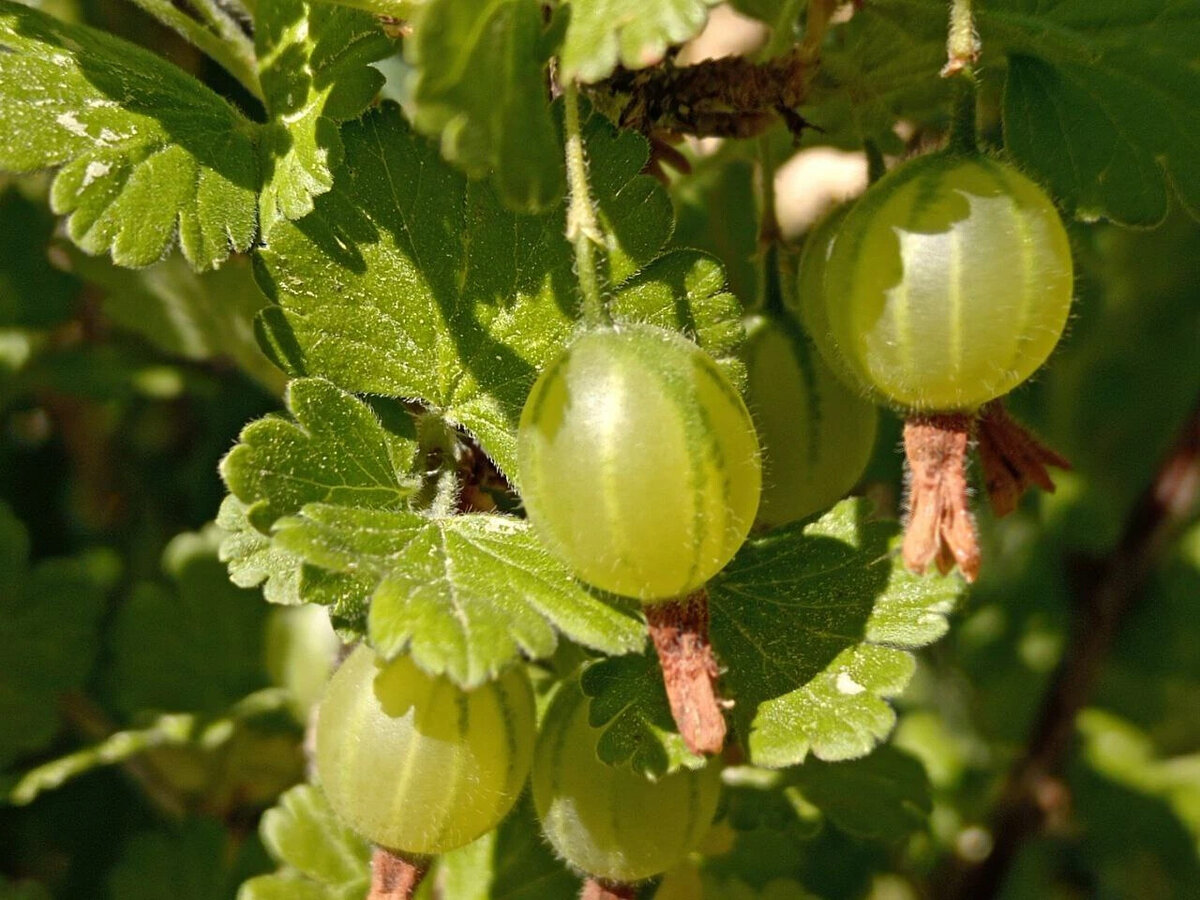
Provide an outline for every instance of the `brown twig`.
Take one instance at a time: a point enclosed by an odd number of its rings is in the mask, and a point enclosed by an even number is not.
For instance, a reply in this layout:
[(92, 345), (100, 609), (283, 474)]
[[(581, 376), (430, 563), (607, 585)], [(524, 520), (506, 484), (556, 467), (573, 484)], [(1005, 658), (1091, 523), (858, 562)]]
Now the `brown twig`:
[(716, 683), (719, 671), (708, 636), (708, 598), (703, 588), (682, 599), (650, 604), (645, 607), (649, 630), (659, 658), (671, 711), (684, 742), (694, 754), (719, 753), (724, 743), (727, 728), (716, 690)]
[(747, 138), (761, 134), (781, 119), (796, 136), (808, 124), (795, 110), (807, 97), (810, 76), (819, 62), (810, 49), (798, 44), (790, 53), (760, 63), (741, 57), (726, 57), (679, 67), (669, 58), (657, 66), (634, 71), (620, 69), (595, 89), (620, 96), (623, 104), (619, 117), (621, 125), (647, 134), (663, 132), (699, 136)]
[(427, 861), (409, 859), (384, 848), (375, 847), (372, 857), (372, 881), (367, 900), (411, 900), (429, 868)]
[(1118, 544), (1107, 558), (1082, 567), (1075, 582), (1077, 610), (1071, 638), (1045, 696), (1024, 753), (1010, 770), (996, 802), (989, 827), (994, 840), (991, 852), (978, 863), (961, 863), (935, 886), (935, 896), (957, 900), (988, 900), (1000, 892), (1021, 845), (1067, 808), (1070, 796), (1062, 777), (1075, 732), (1076, 717), (1090, 696), (1121, 623), (1134, 606), (1144, 582), (1165, 545), (1194, 514), (1200, 490), (1200, 405), (1196, 407), (1179, 439), (1131, 511)]
[(594, 878), (587, 878), (580, 895), (580, 900), (635, 900), (639, 891), (635, 885), (622, 884), (609, 882)]

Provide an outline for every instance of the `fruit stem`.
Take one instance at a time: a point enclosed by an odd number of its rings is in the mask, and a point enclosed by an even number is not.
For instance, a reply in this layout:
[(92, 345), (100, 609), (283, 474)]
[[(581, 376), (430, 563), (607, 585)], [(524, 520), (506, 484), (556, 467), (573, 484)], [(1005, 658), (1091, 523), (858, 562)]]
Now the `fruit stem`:
[(580, 900), (635, 900), (639, 889), (634, 885), (607, 882), (590, 876), (586, 881), (580, 896)]
[(375, 847), (372, 857), (372, 881), (367, 900), (411, 900), (428, 870), (428, 860), (420, 858), (410, 859), (383, 848)]
[(940, 414), (908, 418), (904, 428), (904, 442), (909, 474), (909, 512), (902, 549), (904, 563), (912, 571), (923, 574), (931, 563), (944, 575), (957, 564), (967, 582), (975, 581), (980, 567), (980, 553), (974, 525), (969, 509), (966, 470), (966, 463), (974, 422), (970, 414)]
[(650, 604), (644, 608), (651, 636), (659, 659), (672, 716), (688, 749), (695, 754), (716, 754), (723, 748), (727, 727), (715, 686), (719, 671), (709, 638), (708, 592), (702, 588), (683, 598)]
[(864, 150), (867, 162), (868, 172), (868, 183), (873, 184), (885, 175), (887, 170), (885, 158), (878, 144), (874, 140), (868, 139), (864, 141)]
[(979, 59), (981, 44), (974, 20), (971, 0), (952, 0), (947, 41), (947, 62), (939, 74), (944, 78), (956, 77), (956, 93), (948, 147), (954, 152), (971, 156), (978, 152), (977, 139), (977, 108), (975, 64)]
[(573, 246), (576, 264), (575, 268), (583, 300), (582, 312), (584, 321), (589, 327), (597, 328), (609, 325), (611, 321), (601, 293), (595, 255), (596, 245), (603, 246), (603, 236), (596, 218), (595, 209), (589, 187), (586, 152), (581, 129), (578, 86), (570, 81), (563, 89), (566, 163), (569, 199), (566, 222), (566, 236)]

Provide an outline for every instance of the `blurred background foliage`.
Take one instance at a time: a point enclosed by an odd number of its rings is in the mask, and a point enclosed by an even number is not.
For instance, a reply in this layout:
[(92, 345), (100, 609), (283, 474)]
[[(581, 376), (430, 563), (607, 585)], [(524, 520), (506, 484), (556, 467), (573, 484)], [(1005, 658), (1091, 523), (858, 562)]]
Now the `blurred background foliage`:
[[(322, 613), (268, 608), (256, 592), (235, 588), (217, 558), (218, 461), (245, 422), (280, 406), (281, 378), (253, 342), (253, 316), (264, 301), (243, 258), (201, 277), (174, 258), (136, 272), (83, 256), (56, 237), (41, 178), (0, 182), (0, 799), (0, 897), (230, 898), (245, 878), (273, 868), (256, 832), (260, 814), (303, 775), (303, 720), (337, 647)], [(658, 897), (750, 897), (901, 898), (940, 893), (956, 868), (987, 855), (995, 838), (988, 827), (1007, 771), (1023, 754), (1063, 653), (1090, 627), (1088, 599), (1112, 573), (1135, 509), (1200, 399), (1200, 225), (1178, 213), (1152, 231), (1129, 231), (1102, 224), (1074, 225), (1078, 296), (1070, 332), (1043, 373), (1011, 398), (1014, 410), (1075, 464), (1053, 496), (1033, 497), (1003, 523), (980, 513), (988, 563), (947, 639), (922, 654), (918, 678), (901, 701), (892, 765), (920, 762), (932, 800), (910, 802), (911, 820), (873, 835), (853, 809), (836, 818), (806, 802), (802, 778), (787, 804), (749, 786), (731, 790), (726, 811), (698, 858), (664, 878)], [(1061, 796), (1048, 797), (1049, 828), (1020, 847), (1002, 897), (1200, 898), (1200, 525), (1194, 523), (1144, 551), (1150, 565), (1117, 629), (1074, 733)], [(707, 249), (723, 258), (734, 290), (747, 301), (756, 294), (754, 148), (731, 144), (693, 157), (694, 172), (672, 186), (679, 220), (675, 243)], [(255, 111), (226, 76), (173, 34), (120, 0), (46, 0), (54, 14), (106, 28), (159, 51)], [(863, 490), (886, 511), (900, 511), (899, 423), (888, 420)], [(822, 187), (808, 168), (803, 179), (781, 180), (781, 206)], [(535, 845), (521, 850), (543, 874), (557, 865)], [(780, 134), (773, 138), (780, 158), (792, 151)]]

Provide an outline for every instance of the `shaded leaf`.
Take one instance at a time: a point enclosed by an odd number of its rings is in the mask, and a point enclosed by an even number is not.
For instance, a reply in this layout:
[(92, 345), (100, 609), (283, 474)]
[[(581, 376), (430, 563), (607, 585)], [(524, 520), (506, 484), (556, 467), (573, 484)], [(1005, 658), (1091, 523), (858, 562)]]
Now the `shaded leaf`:
[(4, 647), (4, 664), (0, 668), (0, 770), (22, 756), (42, 748), (56, 735), (60, 720), (58, 700), (63, 693), (81, 686), (90, 672), (96, 653), (97, 635), (106, 593), (117, 573), (115, 561), (103, 553), (72, 559), (51, 559), (29, 566), (29, 543), (24, 527), (4, 504), (0, 503), (0, 646)]
[[(422, 400), (446, 421), (471, 433), (508, 477), (515, 473), (515, 430), (521, 408), (540, 367), (558, 354), (571, 334), (579, 301), (561, 208), (545, 216), (518, 216), (505, 209), (486, 185), (470, 182), (442, 161), (436, 149), (414, 135), (390, 104), (345, 129), (346, 161), (331, 192), (319, 200), (313, 216), (277, 228), (264, 252), (265, 273), (280, 308), (264, 314), (265, 331), (281, 363), (295, 373), (322, 375), (348, 391)], [(628, 276), (654, 258), (670, 232), (669, 200), (652, 179), (637, 175), (646, 146), (636, 135), (617, 136), (606, 120), (594, 115), (587, 125), (594, 188), (602, 214), (614, 221), (608, 258), (613, 280), (626, 282), (612, 296), (613, 314), (623, 319), (663, 318), (704, 340), (711, 331), (739, 335), (735, 301), (721, 290), (720, 268), (708, 258), (694, 253), (649, 267), (634, 281)]]
[(536, 0), (431, 0), (423, 5), (414, 27), (414, 38), (405, 45), (407, 59), (414, 69), (411, 91), (415, 127), (439, 139), (443, 155), (476, 179), (491, 174), (498, 192), (511, 209), (534, 212), (549, 208), (561, 198), (565, 184), (563, 148), (551, 116), (546, 71), (550, 49), (542, 38), (542, 8)]
[[(982, 5), (974, 12), (983, 47), (983, 71), (1003, 57), (1008, 60), (1003, 114), (1005, 146), (1019, 164), (1048, 185), (1054, 195), (1077, 217), (1088, 220), (1103, 216), (1124, 224), (1149, 225), (1162, 221), (1168, 210), (1168, 181), (1191, 215), (1200, 217), (1200, 175), (1194, 162), (1200, 150), (1200, 111), (1193, 100), (1200, 91), (1200, 72), (1195, 65), (1195, 48), (1200, 42), (1200, 7), (1192, 0), (1132, 0), (1116, 5), (1063, 1), (998, 0)], [(931, 44), (935, 32), (944, 29), (945, 4), (938, 0), (878, 0), (846, 26), (882, 35), (887, 28), (903, 43), (890, 59), (883, 53), (858, 67), (867, 84), (882, 88), (871, 92), (878, 106), (904, 97), (904, 104), (890, 103), (893, 118), (912, 111), (911, 98), (927, 96), (939, 80)], [(843, 90), (854, 85), (852, 77), (841, 80)]]
[(629, 765), (635, 770), (652, 777), (659, 777), (682, 766), (694, 769), (703, 767), (706, 759), (689, 751), (678, 732), (671, 713), (657, 657), (652, 649), (648, 653), (623, 655), (595, 662), (583, 670), (580, 681), (583, 692), (589, 699), (589, 724), (604, 731), (596, 744), (599, 759), (611, 765)]
[(805, 798), (817, 807), (837, 826), (848, 833), (860, 838), (895, 842), (924, 827), (932, 810), (931, 788), (924, 767), (916, 758), (892, 747), (884, 746), (864, 758), (833, 763), (813, 759), (789, 771), (788, 780), (802, 791)]
[(718, 0), (573, 0), (568, 3), (569, 18), (560, 53), (560, 76), (565, 79), (577, 78), (585, 82), (595, 82), (607, 77), (619, 64), (633, 70), (660, 62), (669, 46), (682, 43), (698, 34), (707, 20), (708, 11)]
[(259, 76), (271, 122), (262, 134), (262, 155), (265, 175), (260, 204), (262, 231), (267, 234), (278, 218), (295, 219), (310, 213), (314, 197), (331, 189), (334, 169), (344, 156), (338, 124), (361, 115), (383, 85), (383, 75), (368, 64), (390, 54), (394, 43), (383, 33), (377, 20), (367, 13), (327, 3), (298, 0), (258, 0), (255, 17), (255, 48), (259, 62)]
[(253, 280), (249, 261), (242, 257), (231, 260), (217, 271), (198, 274), (189, 268), (180, 256), (175, 255), (143, 270), (129, 271), (73, 251), (69, 251), (73, 273), (104, 290), (103, 313), (117, 325), (141, 335), (168, 354), (198, 361), (229, 359), (273, 393), (281, 393), (285, 378), (262, 352), (254, 336), (254, 317), (267, 302)]
[(117, 613), (110, 635), (111, 660), (106, 675), (113, 703), (130, 716), (145, 710), (217, 712), (266, 683), (263, 665), (263, 630), (267, 608), (252, 594), (232, 585), (216, 554), (223, 533), (211, 526), (200, 532), (179, 534), (164, 550), (163, 567), (168, 580), (164, 583), (144, 582), (136, 585)]
[(896, 717), (886, 699), (900, 693), (913, 673), (914, 661), (904, 649), (931, 643), (947, 631), (946, 619), (962, 589), (961, 582), (952, 577), (919, 577), (905, 571), (891, 551), (898, 529), (896, 523), (868, 519), (866, 501), (843, 501), (816, 523), (786, 527), (748, 542), (732, 563), (709, 583), (712, 641), (728, 670), (721, 683), (736, 702), (735, 716), (754, 764), (778, 768), (803, 761), (809, 752), (827, 761), (863, 756), (890, 732)]

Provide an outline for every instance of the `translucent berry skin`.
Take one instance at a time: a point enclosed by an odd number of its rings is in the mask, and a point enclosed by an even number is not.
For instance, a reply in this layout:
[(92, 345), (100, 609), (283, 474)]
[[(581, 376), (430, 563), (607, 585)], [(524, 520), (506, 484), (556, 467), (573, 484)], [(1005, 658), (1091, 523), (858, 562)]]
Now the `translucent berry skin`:
[(747, 403), (756, 424), (763, 455), (763, 490), (758, 516), (759, 523), (773, 528), (827, 509), (853, 489), (865, 470), (874, 446), (878, 416), (876, 407), (835, 377), (798, 325), (784, 313), (749, 316), (746, 321), (747, 338), (742, 351), (748, 374)]
[(752, 420), (740, 396), (708, 355), (678, 334), (647, 325), (625, 325), (583, 333), (537, 380), (525, 405), (519, 427), (519, 475), (526, 511), (543, 542), (583, 580), (604, 590), (650, 602), (684, 595), (703, 585), (729, 561), (743, 543), (754, 520), (761, 488), (760, 454)]
[(702, 839), (715, 817), (720, 791), (720, 773), (715, 760), (696, 772), (682, 768), (653, 782), (626, 766), (611, 766), (597, 759), (597, 744), (601, 732), (588, 724), (589, 704), (575, 681), (563, 685), (548, 711), (537, 746), (532, 781), (535, 806), (548, 841), (569, 864), (591, 876), (619, 883), (633, 883), (666, 871), (683, 859)]
[[(988, 158), (933, 154), (907, 163), (881, 179), (847, 213), (826, 254), (807, 254), (810, 264), (824, 265), (820, 310), (807, 316), (814, 337), (837, 371), (849, 374), (864, 390), (905, 411), (970, 411), (1012, 390), (1041, 366), (1059, 341), (1067, 320), (1074, 286), (1068, 235), (1050, 199), (1038, 186), (1010, 166)], [(802, 273), (802, 283), (814, 277)]]
[(426, 675), (407, 657), (379, 664), (373, 651), (363, 644), (352, 652), (330, 681), (318, 712), (316, 761), (322, 788), (335, 811), (350, 827), (375, 844), (406, 855), (438, 854), (465, 845), (495, 827), (509, 812), (521, 792), (531, 764), (536, 735), (534, 699), (528, 677), (521, 668), (510, 668), (499, 679), (466, 692), (445, 678)]

